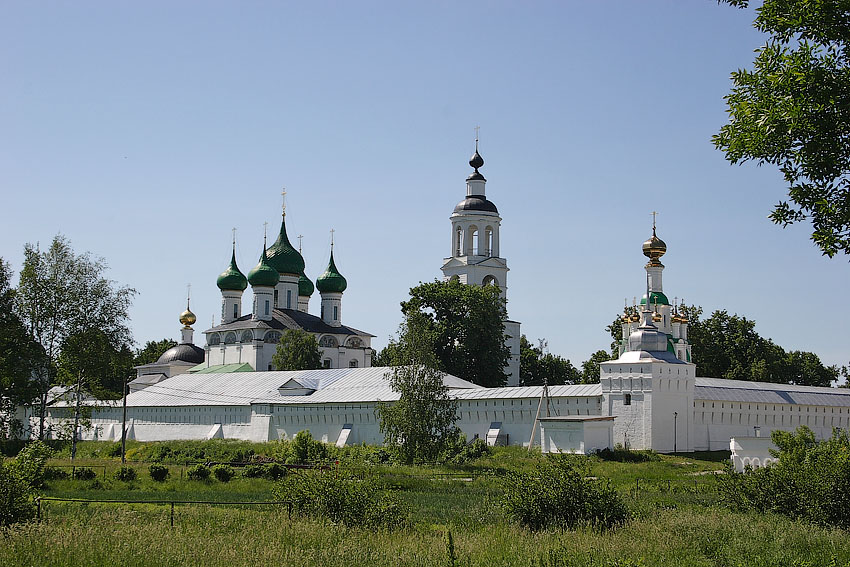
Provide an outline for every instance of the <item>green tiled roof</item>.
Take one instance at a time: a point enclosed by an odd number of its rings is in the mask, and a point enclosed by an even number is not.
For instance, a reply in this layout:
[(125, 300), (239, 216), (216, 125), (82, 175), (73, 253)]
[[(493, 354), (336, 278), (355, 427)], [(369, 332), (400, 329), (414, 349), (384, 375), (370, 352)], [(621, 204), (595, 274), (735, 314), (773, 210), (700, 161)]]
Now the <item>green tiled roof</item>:
[(316, 288), (321, 292), (333, 292), (340, 293), (344, 292), (347, 287), (346, 279), (341, 275), (335, 265), (332, 250), (328, 267), (323, 274), (318, 277), (316, 281)]
[[(670, 305), (669, 300), (663, 292), (650, 292), (650, 305), (658, 304), (659, 305)], [(646, 304), (646, 297), (645, 293), (640, 302), (641, 306)]]

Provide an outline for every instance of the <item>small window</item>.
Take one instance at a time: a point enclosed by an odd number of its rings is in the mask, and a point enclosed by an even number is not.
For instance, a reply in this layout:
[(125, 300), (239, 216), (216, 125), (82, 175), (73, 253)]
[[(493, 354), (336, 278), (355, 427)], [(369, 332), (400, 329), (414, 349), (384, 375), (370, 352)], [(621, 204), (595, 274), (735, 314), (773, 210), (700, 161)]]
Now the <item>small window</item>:
[(233, 319), (238, 318), (238, 304), (234, 303), (233, 306)]
[(329, 359), (324, 359), (323, 362), (323, 368), (327, 369), (331, 368), (331, 360)]
[(354, 359), (351, 359), (349, 363), (349, 368), (357, 368), (358, 366), (358, 361)]
[(270, 303), (267, 299), (265, 302), (265, 315), (268, 316), (270, 311)]
[(334, 321), (338, 320), (338, 308), (339, 307), (335, 306), (333, 308), (333, 319)]
[(287, 298), (286, 303), (287, 309), (291, 309), (292, 290), (287, 290)]
[(632, 398), (631, 394), (627, 393), (624, 396), (624, 405), (631, 405)]

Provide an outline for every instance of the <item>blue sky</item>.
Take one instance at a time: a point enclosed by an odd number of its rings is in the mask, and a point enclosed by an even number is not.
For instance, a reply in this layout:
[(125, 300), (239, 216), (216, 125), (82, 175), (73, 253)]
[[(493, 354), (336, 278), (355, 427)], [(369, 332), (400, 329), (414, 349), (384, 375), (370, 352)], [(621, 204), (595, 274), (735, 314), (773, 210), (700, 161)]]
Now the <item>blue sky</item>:
[[(0, 229), (0, 255), (19, 271), (25, 242), (47, 243), (60, 231), (76, 248), (106, 258), (111, 278), (138, 290), (130, 321), (137, 342), (179, 336), (177, 319), (190, 282), (200, 332), (221, 309), (215, 278), (228, 265), (232, 226), (238, 229), (237, 260), (246, 274), (260, 255), (264, 221), (277, 231), (282, 187), (287, 187), (290, 237), (302, 234), (308, 275), (313, 279), (327, 266), (330, 228), (336, 229), (336, 264), (350, 282), (343, 301), (343, 322), (375, 334), (380, 349), (400, 323), (399, 305), (412, 285), (439, 277), (442, 258), (450, 253), (450, 212), (463, 195), (476, 124), (480, 126), (488, 194), (502, 213), (501, 247), (509, 268), (508, 311), (530, 339), (547, 338), (551, 352), (570, 358), (576, 365), (610, 341), (604, 329), (628, 298), (641, 294), (645, 279), (640, 244), (650, 235), (652, 210), (658, 211), (658, 235), (667, 242), (665, 292), (710, 310), (726, 309), (757, 321), (757, 331), (788, 349), (812, 350), (830, 364), (847, 364), (848, 258), (826, 259), (810, 244), (807, 225), (782, 230), (766, 218), (773, 205), (785, 195), (782, 180), (773, 167), (730, 166), (709, 139), (727, 119), (722, 97), (730, 88), (729, 72), (749, 65), (763, 37), (750, 26), (754, 15), (705, 0), (627, 2), (86, 2), (3, 3), (0, 7), (0, 179), (5, 214)], [(311, 301), (311, 312), (318, 313), (318, 293)]]

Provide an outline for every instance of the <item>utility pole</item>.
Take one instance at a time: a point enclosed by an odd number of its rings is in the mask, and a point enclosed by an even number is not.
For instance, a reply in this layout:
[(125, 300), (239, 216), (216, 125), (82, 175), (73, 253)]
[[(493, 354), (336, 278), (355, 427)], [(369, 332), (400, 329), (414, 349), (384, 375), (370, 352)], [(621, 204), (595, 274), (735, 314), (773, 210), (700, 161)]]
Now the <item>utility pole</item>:
[(128, 386), (127, 382), (128, 378), (125, 376), (124, 380), (123, 391), (123, 406), (121, 446), (121, 459), (122, 465), (126, 463), (125, 456), (126, 438), (127, 400), (127, 392)]
[(674, 453), (678, 452), (677, 451), (677, 420), (678, 412), (674, 412)]
[(82, 370), (78, 370), (78, 375), (76, 387), (76, 398), (74, 418), (74, 426), (72, 437), (71, 459), (72, 463), (75, 459), (78, 439), (77, 434), (80, 418), (81, 393), (82, 381)]

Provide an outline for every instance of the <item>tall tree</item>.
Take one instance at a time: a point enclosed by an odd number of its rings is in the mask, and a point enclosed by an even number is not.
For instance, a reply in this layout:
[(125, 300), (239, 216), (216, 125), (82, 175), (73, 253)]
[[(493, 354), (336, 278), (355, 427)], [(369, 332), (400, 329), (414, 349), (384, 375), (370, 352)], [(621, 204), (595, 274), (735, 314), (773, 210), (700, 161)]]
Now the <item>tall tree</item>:
[(533, 385), (543, 385), (544, 381), (550, 385), (573, 384), (581, 381), (581, 374), (568, 359), (546, 352), (546, 340), (540, 339), (538, 346), (533, 346), (523, 334), (520, 343), (520, 385), (526, 386)]
[(396, 352), (398, 365), (393, 367), (389, 378), (391, 389), (399, 394), (399, 400), (393, 403), (379, 403), (376, 412), (386, 445), (394, 449), (401, 461), (406, 463), (434, 461), (445, 448), (450, 440), (457, 436), (458, 431), (454, 424), (457, 418), (457, 401), (451, 397), (443, 381), (444, 374), (438, 367), (431, 321), (422, 312), (410, 311), (400, 329)]
[(581, 382), (585, 384), (600, 383), (600, 364), (612, 359), (611, 354), (604, 350), (598, 350), (592, 354), (588, 360), (582, 362)]
[(134, 356), (133, 365), (137, 366), (154, 363), (159, 359), (159, 357), (169, 349), (179, 344), (171, 338), (165, 338), (158, 341), (147, 341), (143, 347), (137, 350)]
[(401, 304), (403, 315), (407, 318), (416, 313), (423, 315), (422, 323), (432, 338), (439, 369), (482, 386), (490, 387), (504, 385), (507, 378), (503, 370), (510, 357), (510, 350), (505, 344), (504, 320), (506, 316), (505, 301), (500, 297), (498, 287), (466, 285), (456, 281), (421, 283), (410, 290), (411, 299)]
[(308, 370), (321, 368), (321, 351), (314, 335), (299, 329), (287, 329), (283, 333), (272, 360), (273, 367), (278, 370)]
[(44, 355), (41, 346), (30, 337), (25, 327), (13, 310), (14, 290), (11, 286), (12, 271), (9, 265), (0, 257), (0, 440), (8, 439), (21, 432), (23, 425), (14, 417), (17, 407), (31, 404), (37, 398), (38, 390), (36, 378), (39, 370), (44, 364)]
[[(831, 257), (840, 252), (850, 254), (850, 138), (850, 42), (850, 5), (847, 1), (765, 0), (756, 12), (754, 28), (769, 35), (766, 44), (757, 50), (752, 70), (739, 70), (732, 73), (733, 89), (726, 97), (730, 120), (713, 139), (715, 146), (724, 152), (731, 163), (740, 163), (752, 160), (777, 166), (783, 175), (788, 188), (789, 201), (780, 201), (769, 217), (776, 223), (785, 226), (809, 219), (813, 225), (812, 239), (824, 254)], [(718, 0), (743, 9), (749, 5), (749, 0)]]
[(40, 420), (39, 437), (44, 438), (44, 419), (48, 390), (55, 381), (62, 345), (73, 335), (95, 330), (103, 331), (109, 338), (110, 344), (120, 350), (131, 343), (131, 334), (127, 323), (129, 307), (136, 292), (131, 288), (118, 285), (104, 276), (107, 266), (103, 258), (93, 258), (89, 253), (75, 254), (68, 240), (63, 235), (57, 235), (46, 252), (30, 244), (25, 245), (25, 259), (16, 296), (16, 310), (32, 337), (43, 347), (49, 363), (39, 380), (40, 391), (39, 410)]

